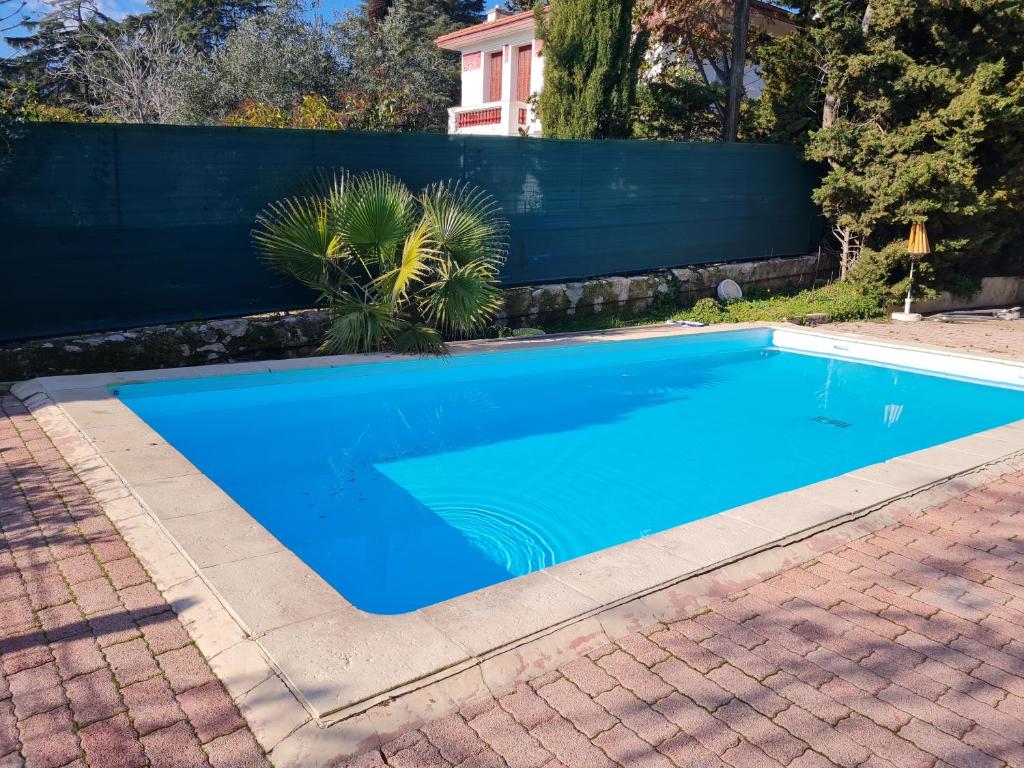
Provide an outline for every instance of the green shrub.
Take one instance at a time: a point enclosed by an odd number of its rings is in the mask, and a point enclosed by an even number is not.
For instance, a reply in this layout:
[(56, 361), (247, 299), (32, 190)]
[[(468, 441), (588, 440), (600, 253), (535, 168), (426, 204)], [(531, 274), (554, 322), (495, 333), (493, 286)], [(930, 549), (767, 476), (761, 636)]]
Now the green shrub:
[(826, 313), (835, 321), (860, 320), (884, 316), (888, 304), (886, 296), (872, 288), (837, 282), (821, 288), (805, 290), (792, 295), (776, 295), (766, 292), (735, 301), (722, 303), (710, 298), (701, 299), (691, 308), (675, 314), (672, 319), (692, 320), (711, 324), (727, 322), (776, 322), (813, 313)]

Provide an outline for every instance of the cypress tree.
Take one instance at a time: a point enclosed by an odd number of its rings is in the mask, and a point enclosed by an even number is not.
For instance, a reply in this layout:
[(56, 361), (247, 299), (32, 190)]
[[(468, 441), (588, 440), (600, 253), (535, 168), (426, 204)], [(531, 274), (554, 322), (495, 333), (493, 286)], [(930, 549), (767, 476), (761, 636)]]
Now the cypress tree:
[(539, 111), (544, 135), (557, 138), (627, 138), (631, 132), (631, 114), (635, 102), (638, 73), (647, 45), (647, 34), (644, 29), (635, 34), (633, 20), (634, 0), (555, 0), (545, 20), (541, 7), (537, 6), (538, 28), (544, 41), (545, 80), (539, 101)]

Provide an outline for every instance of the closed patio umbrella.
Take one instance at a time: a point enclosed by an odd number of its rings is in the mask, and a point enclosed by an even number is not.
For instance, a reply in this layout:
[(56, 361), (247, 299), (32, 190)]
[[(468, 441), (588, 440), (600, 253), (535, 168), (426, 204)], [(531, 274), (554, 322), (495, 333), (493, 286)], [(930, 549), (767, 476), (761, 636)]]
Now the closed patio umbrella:
[(908, 280), (908, 289), (903, 311), (892, 313), (892, 319), (900, 321), (918, 321), (922, 319), (921, 314), (911, 312), (912, 294), (912, 289), (915, 266), (921, 258), (931, 252), (929, 240), (924, 222), (915, 221), (911, 224), (911, 228), (907, 246), (910, 257), (910, 272)]

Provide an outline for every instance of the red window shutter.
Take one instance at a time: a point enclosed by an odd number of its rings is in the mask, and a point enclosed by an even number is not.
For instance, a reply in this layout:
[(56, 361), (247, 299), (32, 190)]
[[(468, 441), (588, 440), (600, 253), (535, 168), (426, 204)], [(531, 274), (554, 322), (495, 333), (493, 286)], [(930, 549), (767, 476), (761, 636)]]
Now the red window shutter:
[(501, 100), (502, 88), (502, 51), (491, 52), (489, 59), (490, 61), (490, 77), (487, 101), (492, 102)]
[(518, 74), (516, 99), (520, 101), (526, 101), (529, 97), (530, 91), (532, 53), (532, 45), (521, 46), (518, 50)]

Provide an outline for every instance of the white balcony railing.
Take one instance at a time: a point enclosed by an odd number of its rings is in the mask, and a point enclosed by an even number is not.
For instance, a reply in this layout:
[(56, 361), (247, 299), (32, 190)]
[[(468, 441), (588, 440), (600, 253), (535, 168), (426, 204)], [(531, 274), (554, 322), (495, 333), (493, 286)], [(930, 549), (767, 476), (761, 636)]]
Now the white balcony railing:
[(476, 105), (449, 109), (449, 133), (487, 135), (519, 135), (521, 129), (525, 131), (529, 128), (531, 113), (528, 103), (517, 101), (501, 101), (499, 102), (487, 102)]

